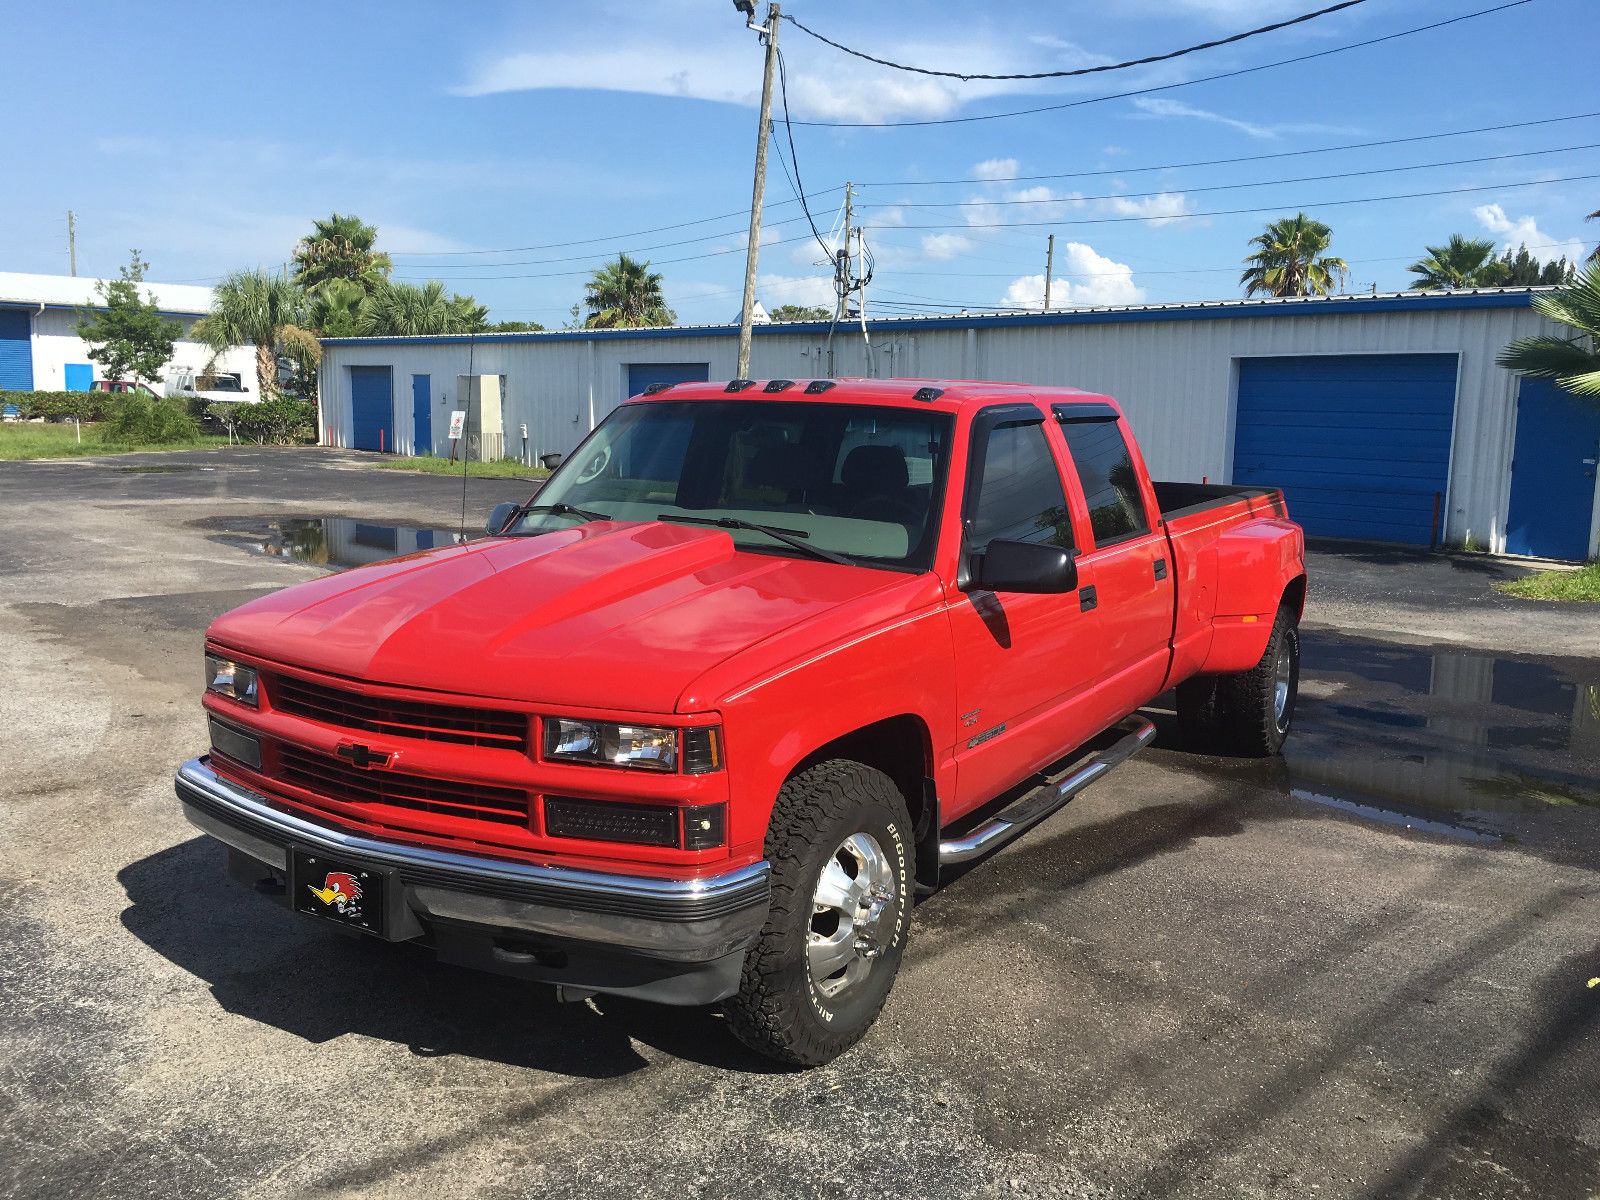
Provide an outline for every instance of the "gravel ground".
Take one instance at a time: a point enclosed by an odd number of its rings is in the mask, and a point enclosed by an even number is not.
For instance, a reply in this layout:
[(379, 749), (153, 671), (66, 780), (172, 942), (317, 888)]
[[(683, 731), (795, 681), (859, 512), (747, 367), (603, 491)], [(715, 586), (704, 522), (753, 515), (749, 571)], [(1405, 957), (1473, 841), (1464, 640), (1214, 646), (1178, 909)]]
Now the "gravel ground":
[[(216, 612), (327, 569), (261, 553), (282, 518), (330, 516), (448, 528), (460, 518), (459, 482), (373, 471), (344, 452), (234, 450), (62, 464), (0, 463), (0, 629), (0, 935), (0, 1196), (711, 1196), (1600, 1197), (1600, 922), (1600, 811), (1589, 785), (1600, 775), (1600, 614), (1491, 596), (1476, 562), (1360, 552), (1315, 555), (1301, 720), (1288, 759), (1246, 764), (1185, 752), (1158, 706), (1158, 744), (1040, 828), (919, 905), (904, 970), (880, 1022), (862, 1045), (822, 1070), (777, 1074), (732, 1043), (715, 1013), (606, 1000), (561, 1006), (536, 987), (432, 964), (412, 948), (352, 940), (300, 921), (227, 880), (219, 848), (186, 825), (171, 794), (171, 770), (204, 743), (197, 693), (200, 631)], [(472, 480), (468, 517), (527, 490), (516, 481)]]

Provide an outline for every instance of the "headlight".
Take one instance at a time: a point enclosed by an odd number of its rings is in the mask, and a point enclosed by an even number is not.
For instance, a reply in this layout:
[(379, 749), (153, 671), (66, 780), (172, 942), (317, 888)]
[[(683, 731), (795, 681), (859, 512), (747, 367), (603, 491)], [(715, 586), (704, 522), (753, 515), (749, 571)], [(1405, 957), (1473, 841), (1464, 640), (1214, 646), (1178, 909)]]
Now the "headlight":
[(258, 705), (258, 673), (254, 667), (207, 653), (205, 657), (206, 686), (207, 690), (242, 702), (254, 707)]
[(549, 760), (640, 768), (661, 771), (675, 771), (678, 759), (678, 732), (675, 728), (607, 723), (579, 719), (547, 718), (544, 723), (544, 755)]

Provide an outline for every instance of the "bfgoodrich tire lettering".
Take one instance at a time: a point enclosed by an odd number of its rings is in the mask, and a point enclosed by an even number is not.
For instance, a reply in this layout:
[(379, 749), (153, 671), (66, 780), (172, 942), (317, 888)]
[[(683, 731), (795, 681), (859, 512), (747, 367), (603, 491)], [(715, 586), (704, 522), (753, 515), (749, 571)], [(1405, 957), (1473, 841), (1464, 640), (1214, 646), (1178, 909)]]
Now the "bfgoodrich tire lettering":
[(739, 993), (726, 1004), (729, 1023), (737, 1038), (759, 1053), (792, 1066), (813, 1066), (829, 1062), (860, 1039), (881, 1011), (898, 970), (908, 938), (913, 884), (914, 839), (905, 799), (887, 775), (860, 763), (836, 758), (808, 767), (783, 785), (773, 809), (765, 850), (772, 868), (770, 916), (757, 942), (747, 953)]

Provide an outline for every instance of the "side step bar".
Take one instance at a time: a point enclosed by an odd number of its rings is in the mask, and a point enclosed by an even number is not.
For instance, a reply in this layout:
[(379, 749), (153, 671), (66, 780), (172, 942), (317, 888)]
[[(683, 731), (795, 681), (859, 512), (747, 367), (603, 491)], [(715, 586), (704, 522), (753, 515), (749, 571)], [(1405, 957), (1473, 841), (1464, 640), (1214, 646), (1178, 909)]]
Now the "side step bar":
[(1156, 735), (1155, 725), (1141, 717), (1133, 716), (1116, 725), (1125, 735), (1057, 784), (1044, 786), (1029, 793), (967, 835), (939, 842), (939, 864), (947, 866), (966, 862), (1000, 848), (1055, 813), (1086, 787), (1145, 747)]

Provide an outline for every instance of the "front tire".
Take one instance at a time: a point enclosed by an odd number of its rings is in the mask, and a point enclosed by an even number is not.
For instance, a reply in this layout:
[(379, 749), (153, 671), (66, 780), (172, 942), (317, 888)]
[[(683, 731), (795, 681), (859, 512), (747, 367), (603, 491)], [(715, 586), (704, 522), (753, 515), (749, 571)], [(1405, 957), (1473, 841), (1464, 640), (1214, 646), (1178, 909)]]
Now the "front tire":
[(904, 795), (883, 772), (853, 761), (835, 758), (807, 768), (785, 783), (773, 808), (765, 851), (772, 868), (770, 911), (761, 935), (746, 955), (740, 990), (726, 1005), (730, 1027), (741, 1042), (763, 1055), (791, 1066), (817, 1066), (831, 1061), (861, 1038), (880, 1012), (898, 971), (908, 937), (913, 884), (914, 835)]

